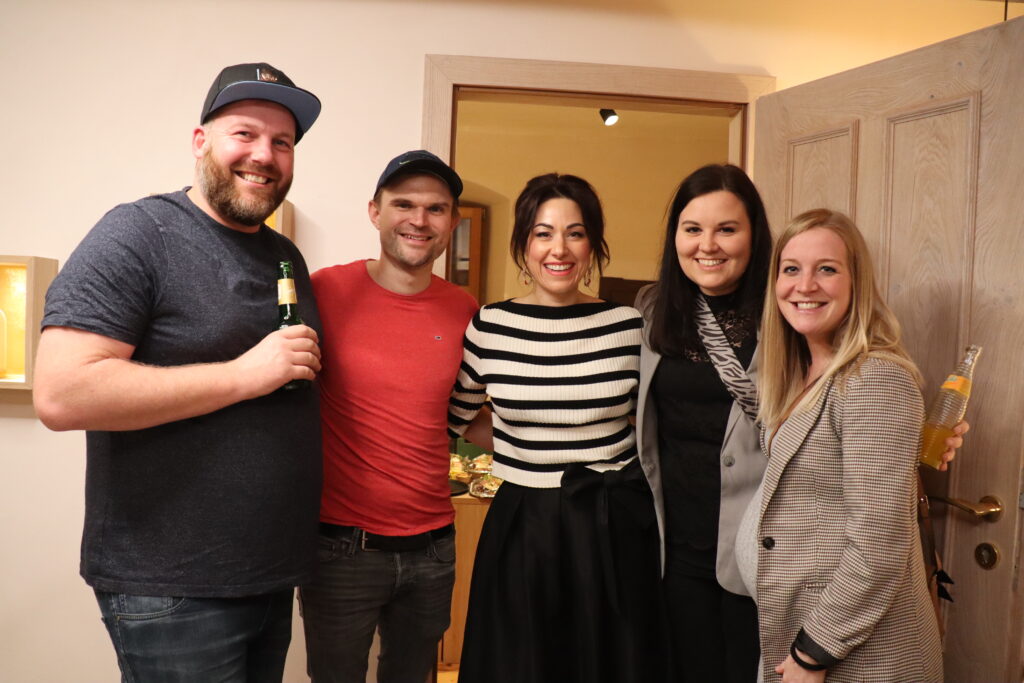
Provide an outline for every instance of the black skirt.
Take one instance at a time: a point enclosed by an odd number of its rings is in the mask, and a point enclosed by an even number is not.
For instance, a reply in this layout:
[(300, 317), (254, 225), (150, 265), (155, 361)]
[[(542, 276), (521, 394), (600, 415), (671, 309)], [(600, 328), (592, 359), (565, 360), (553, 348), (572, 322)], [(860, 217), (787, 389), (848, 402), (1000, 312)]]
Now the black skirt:
[(459, 676), (460, 683), (601, 683), (662, 682), (668, 680), (663, 605), (661, 598), (657, 527), (651, 493), (637, 460), (621, 470), (599, 473), (576, 464), (567, 469), (560, 488), (536, 489), (504, 482), (492, 503), (482, 530), (475, 562)]

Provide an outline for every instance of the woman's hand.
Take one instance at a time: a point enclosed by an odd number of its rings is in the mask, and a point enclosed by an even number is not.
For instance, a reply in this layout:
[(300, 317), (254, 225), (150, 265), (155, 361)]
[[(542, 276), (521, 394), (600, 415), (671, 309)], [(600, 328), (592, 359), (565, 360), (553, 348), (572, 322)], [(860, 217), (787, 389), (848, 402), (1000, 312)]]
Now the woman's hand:
[(493, 435), (491, 413), (491, 409), (485, 404), (480, 410), (471, 422), (463, 434), (463, 438), (482, 448), (487, 451), (493, 451)]
[[(792, 656), (787, 656), (785, 660), (775, 667), (775, 672), (781, 675), (781, 679), (782, 683), (824, 683), (827, 674), (827, 670), (817, 671), (810, 671), (799, 666), (794, 660)], [(805, 653), (797, 650), (798, 655), (806, 662), (812, 664), (817, 664), (817, 661)]]
[(942, 461), (938, 468), (941, 471), (946, 471), (950, 462), (954, 459), (956, 450), (962, 447), (963, 441), (963, 435), (970, 429), (970, 425), (966, 421), (962, 421), (953, 427), (954, 435), (946, 439), (947, 450), (941, 455)]

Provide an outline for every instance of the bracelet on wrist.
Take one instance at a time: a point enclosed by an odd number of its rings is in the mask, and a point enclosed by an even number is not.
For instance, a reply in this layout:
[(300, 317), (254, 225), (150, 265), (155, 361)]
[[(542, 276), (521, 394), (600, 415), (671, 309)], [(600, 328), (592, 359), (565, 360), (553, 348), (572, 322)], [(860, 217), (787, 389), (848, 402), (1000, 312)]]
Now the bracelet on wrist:
[(790, 648), (790, 654), (794, 661), (802, 668), (809, 671), (822, 671), (828, 668), (826, 665), (812, 663), (800, 658), (794, 641)]

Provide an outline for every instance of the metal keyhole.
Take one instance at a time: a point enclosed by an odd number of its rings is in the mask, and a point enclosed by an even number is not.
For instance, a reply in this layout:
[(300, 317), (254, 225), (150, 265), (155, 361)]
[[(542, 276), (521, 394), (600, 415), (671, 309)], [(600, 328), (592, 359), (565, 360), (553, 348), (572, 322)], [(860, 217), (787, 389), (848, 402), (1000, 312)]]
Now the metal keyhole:
[(997, 564), (999, 560), (999, 551), (993, 544), (987, 543), (981, 543), (976, 548), (974, 554), (976, 562), (984, 569), (989, 570), (993, 569)]

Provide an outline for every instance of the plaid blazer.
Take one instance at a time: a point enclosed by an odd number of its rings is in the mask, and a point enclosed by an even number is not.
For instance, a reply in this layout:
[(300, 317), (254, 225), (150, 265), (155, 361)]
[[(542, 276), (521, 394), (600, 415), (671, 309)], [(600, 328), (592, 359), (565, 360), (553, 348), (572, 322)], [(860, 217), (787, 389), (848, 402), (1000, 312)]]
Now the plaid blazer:
[(943, 678), (940, 640), (933, 607), (927, 592), (916, 518), (916, 469), (923, 410), (921, 394), (910, 372), (892, 361), (870, 358), (831, 380), (812, 409), (789, 417), (768, 444), (762, 431), (762, 446), (769, 455), (760, 510), (757, 585), (764, 681), (779, 681), (773, 668), (785, 658), (800, 628), (828, 653), (842, 661), (830, 668), (825, 681), (941, 682)]

